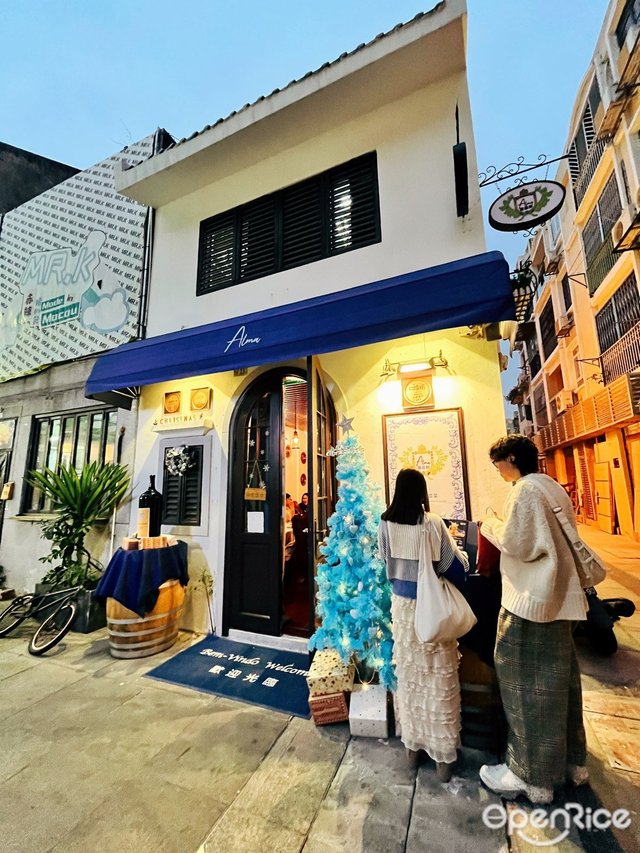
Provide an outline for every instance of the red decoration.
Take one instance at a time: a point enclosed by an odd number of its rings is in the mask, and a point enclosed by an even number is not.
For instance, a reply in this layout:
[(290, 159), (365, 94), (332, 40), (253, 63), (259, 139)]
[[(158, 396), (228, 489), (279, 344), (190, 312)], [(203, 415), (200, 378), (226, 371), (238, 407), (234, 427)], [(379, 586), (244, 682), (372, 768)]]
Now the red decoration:
[(306, 452), (302, 451), (300, 455), (300, 459), (302, 464), (305, 464), (307, 460), (307, 457)]
[(302, 473), (300, 477), (300, 482), (302, 486), (305, 486), (307, 481), (307, 477), (305, 473)]

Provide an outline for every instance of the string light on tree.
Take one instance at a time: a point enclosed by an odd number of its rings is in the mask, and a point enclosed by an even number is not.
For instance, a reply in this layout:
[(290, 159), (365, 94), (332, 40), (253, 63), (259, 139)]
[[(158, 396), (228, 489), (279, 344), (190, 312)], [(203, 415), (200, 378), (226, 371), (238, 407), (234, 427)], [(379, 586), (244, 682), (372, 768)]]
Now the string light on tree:
[(326, 561), (317, 568), (317, 611), (323, 622), (310, 640), (310, 648), (337, 650), (345, 662), (354, 659), (378, 671), (381, 685), (392, 689), (395, 685), (395, 675), (392, 660), (393, 647), (390, 611), (391, 590), (377, 547), (379, 517), (384, 507), (377, 488), (370, 480), (362, 447), (351, 426), (353, 419), (344, 416), (339, 424), (345, 437), (327, 453), (337, 457), (338, 499), (334, 513), (328, 521), (329, 538), (320, 549)]

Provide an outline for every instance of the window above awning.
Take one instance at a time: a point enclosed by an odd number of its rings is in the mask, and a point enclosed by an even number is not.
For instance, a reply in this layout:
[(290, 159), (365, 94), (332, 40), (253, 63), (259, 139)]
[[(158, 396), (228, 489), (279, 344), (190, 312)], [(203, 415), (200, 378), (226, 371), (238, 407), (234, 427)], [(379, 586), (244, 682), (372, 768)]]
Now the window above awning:
[(500, 252), (490, 252), (336, 292), (193, 328), (186, 329), (120, 346), (99, 356), (87, 381), (86, 396), (130, 409), (133, 388), (179, 378), (209, 374), (340, 350), (436, 330), (515, 319), (514, 303), (507, 262)]

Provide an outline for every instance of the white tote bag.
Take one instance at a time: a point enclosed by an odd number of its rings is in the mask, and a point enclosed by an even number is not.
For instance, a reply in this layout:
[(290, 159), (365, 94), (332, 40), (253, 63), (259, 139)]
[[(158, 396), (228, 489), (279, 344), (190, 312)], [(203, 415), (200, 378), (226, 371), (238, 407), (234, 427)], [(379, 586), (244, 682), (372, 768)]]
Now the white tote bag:
[(460, 591), (446, 579), (438, 576), (433, 567), (433, 557), (426, 525), (421, 537), (417, 587), (417, 594), (415, 616), (415, 630), (419, 641), (433, 643), (454, 640), (464, 635), (476, 624), (477, 620), (471, 608)]

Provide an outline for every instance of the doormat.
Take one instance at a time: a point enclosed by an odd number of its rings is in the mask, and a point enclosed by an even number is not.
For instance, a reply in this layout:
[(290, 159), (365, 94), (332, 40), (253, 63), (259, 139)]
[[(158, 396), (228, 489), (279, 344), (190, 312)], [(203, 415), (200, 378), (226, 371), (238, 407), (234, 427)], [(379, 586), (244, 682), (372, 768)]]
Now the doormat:
[(309, 655), (240, 643), (212, 635), (178, 654), (147, 673), (146, 676), (164, 681), (300, 717), (309, 718), (308, 689), (306, 678), (309, 667)]

